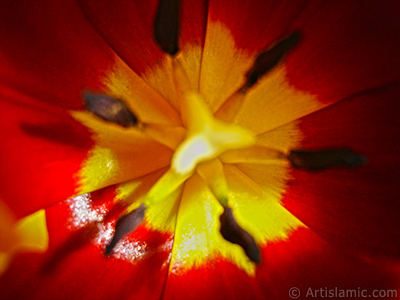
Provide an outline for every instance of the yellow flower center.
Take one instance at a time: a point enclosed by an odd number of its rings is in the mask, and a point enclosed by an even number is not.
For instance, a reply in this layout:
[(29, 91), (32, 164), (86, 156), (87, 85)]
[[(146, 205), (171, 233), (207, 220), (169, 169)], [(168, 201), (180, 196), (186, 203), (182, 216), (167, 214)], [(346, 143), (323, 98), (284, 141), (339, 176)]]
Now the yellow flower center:
[[(96, 144), (79, 172), (80, 184), (76, 194), (83, 194), (112, 185), (117, 184), (117, 195), (115, 200), (129, 204), (128, 212), (136, 209), (143, 204), (147, 207), (145, 215), (146, 227), (175, 234), (171, 259), (171, 271), (180, 272), (222, 258), (230, 261), (250, 274), (254, 274), (255, 266), (245, 254), (241, 247), (226, 240), (221, 236), (219, 218), (225, 206), (229, 204), (239, 225), (247, 231), (261, 247), (272, 241), (287, 239), (291, 232), (303, 224), (283, 207), (280, 202), (288, 177), (289, 164), (280, 156), (289, 149), (296, 148), (301, 136), (296, 124), (291, 121), (320, 106), (313, 96), (296, 90), (287, 83), (284, 66), (277, 67), (246, 94), (234, 94), (245, 80), (244, 76), (253, 63), (254, 57), (236, 49), (231, 33), (221, 24), (211, 22), (208, 26), (205, 47), (187, 45), (176, 58), (169, 57), (160, 65), (141, 77), (134, 73), (117, 57), (115, 65), (104, 80), (107, 90), (103, 93), (123, 100), (128, 108), (135, 113), (142, 124), (136, 127), (125, 128), (102, 120), (87, 111), (71, 112), (74, 117), (93, 131)], [(106, 246), (110, 239), (100, 242), (102, 248)], [(243, 105), (239, 110), (236, 106), (239, 100)], [(133, 263), (140, 258), (128, 259)], [(281, 109), (284, 104), (291, 109)], [(296, 99), (288, 105), (288, 99)]]

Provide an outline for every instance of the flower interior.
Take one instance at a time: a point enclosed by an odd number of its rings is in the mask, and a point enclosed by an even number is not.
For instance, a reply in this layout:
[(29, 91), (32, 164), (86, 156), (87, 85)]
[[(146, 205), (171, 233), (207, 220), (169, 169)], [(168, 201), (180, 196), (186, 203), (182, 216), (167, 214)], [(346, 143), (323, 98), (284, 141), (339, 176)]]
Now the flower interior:
[[(155, 21), (154, 39), (165, 54), (165, 59), (140, 78), (116, 56), (114, 66), (103, 79), (104, 90), (84, 93), (86, 110), (71, 112), (75, 119), (91, 129), (96, 144), (88, 156), (79, 174), (78, 196), (70, 200), (78, 227), (85, 218), (101, 223), (106, 234), (98, 240), (105, 255), (119, 257), (128, 246), (127, 237), (142, 225), (158, 231), (174, 234), (171, 261), (172, 268), (181, 271), (221, 258), (230, 261), (250, 274), (254, 274), (256, 267), (262, 260), (260, 248), (275, 241), (288, 239), (293, 231), (305, 225), (283, 207), (281, 203), (292, 167), (311, 171), (340, 166), (355, 167), (364, 162), (364, 158), (348, 149), (305, 150), (298, 148), (302, 137), (297, 124), (289, 120), (321, 105), (314, 96), (291, 87), (285, 76), (284, 60), (302, 40), (298, 31), (287, 35), (255, 56), (242, 51), (227, 73), (221, 71), (226, 67), (224, 58), (237, 56), (234, 38), (223, 24), (215, 22), (208, 23), (204, 48), (194, 44), (179, 45), (179, 1), (161, 1)], [(107, 221), (108, 210), (97, 212), (90, 208), (89, 193), (113, 185), (118, 185), (114, 203), (119, 209), (117, 221)], [(131, 263), (140, 258), (145, 245), (132, 243), (136, 255), (130, 256)], [(280, 101), (292, 103), (290, 109), (280, 110)]]

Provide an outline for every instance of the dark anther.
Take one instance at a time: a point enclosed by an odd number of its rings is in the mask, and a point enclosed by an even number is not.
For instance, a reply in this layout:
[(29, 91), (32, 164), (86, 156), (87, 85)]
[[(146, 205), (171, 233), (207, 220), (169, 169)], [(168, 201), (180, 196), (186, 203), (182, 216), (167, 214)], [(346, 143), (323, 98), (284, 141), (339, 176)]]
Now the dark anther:
[(352, 168), (359, 167), (367, 161), (365, 157), (352, 151), (352, 150), (344, 148), (337, 149), (329, 149), (313, 151), (305, 150), (291, 150), (288, 156), (288, 158), (293, 167), (302, 169), (313, 170), (320, 170), (331, 167), (348, 167)]
[(116, 226), (115, 233), (112, 240), (107, 246), (105, 250), (105, 255), (110, 255), (113, 249), (120, 239), (124, 237), (127, 234), (135, 230), (142, 222), (144, 218), (144, 215), (146, 208), (142, 203), (140, 207), (127, 214), (123, 216), (117, 221)]
[(259, 54), (254, 63), (253, 67), (246, 73), (247, 81), (243, 88), (247, 89), (254, 85), (260, 78), (276, 66), (288, 52), (296, 46), (299, 41), (301, 36), (299, 32), (294, 32), (270, 49), (263, 52)]
[(233, 216), (232, 209), (228, 207), (224, 207), (224, 212), (221, 214), (220, 219), (221, 226), (220, 231), (223, 237), (228, 241), (241, 246), (250, 260), (258, 264), (260, 263), (260, 252), (258, 247), (253, 238), (250, 234), (240, 227)]
[(171, 55), (175, 55), (179, 50), (178, 43), (179, 33), (179, 16), (180, 0), (160, 0), (158, 9), (154, 25), (154, 36), (157, 43), (160, 48), (165, 52)]
[(84, 96), (85, 102), (86, 100), (87, 109), (96, 115), (104, 120), (118, 124), (125, 127), (135, 126), (137, 123), (137, 119), (135, 115), (131, 112), (121, 100), (108, 96), (100, 94), (85, 93)]

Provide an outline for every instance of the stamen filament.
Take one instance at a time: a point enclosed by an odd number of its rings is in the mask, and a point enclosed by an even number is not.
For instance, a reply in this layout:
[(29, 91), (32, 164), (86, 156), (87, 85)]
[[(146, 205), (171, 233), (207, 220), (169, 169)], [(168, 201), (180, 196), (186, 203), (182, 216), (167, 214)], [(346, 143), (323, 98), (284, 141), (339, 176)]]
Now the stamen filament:
[(246, 93), (244, 89), (239, 89), (226, 100), (217, 111), (216, 110), (215, 116), (219, 119), (226, 122), (232, 122), (234, 118), (239, 112), (243, 104), (244, 99), (246, 95)]
[(173, 150), (175, 150), (178, 146), (184, 139), (186, 130), (182, 127), (174, 127), (162, 125), (154, 124), (150, 124), (140, 123), (138, 127), (140, 130), (154, 140), (164, 145)]
[(243, 149), (237, 150), (238, 149), (229, 150), (224, 153), (220, 156), (221, 161), (225, 163), (235, 164), (236, 163), (251, 163), (264, 164), (277, 163), (286, 161), (287, 157), (284, 152), (276, 149), (269, 148), (262, 146), (255, 145), (251, 147)]
[(174, 79), (177, 86), (177, 88), (183, 97), (187, 93), (191, 92), (195, 91), (195, 90), (191, 83), (189, 79), (189, 77), (182, 63), (182, 58), (180, 54), (179, 54), (172, 59), (172, 64)]
[(187, 179), (192, 175), (192, 173), (182, 174), (178, 173), (172, 169), (169, 169), (152, 187), (149, 191), (145, 198), (144, 202), (143, 202), (145, 206), (149, 206), (156, 202), (164, 199), (170, 195), (182, 185), (185, 181)]
[(198, 173), (203, 179), (207, 184), (213, 193), (215, 197), (218, 201), (223, 207), (228, 206), (228, 187), (224, 173), (223, 166), (221, 162), (217, 159), (214, 159), (207, 162), (200, 164), (197, 168)]
[(181, 108), (185, 105), (184, 104), (185, 100), (188, 94), (196, 92), (189, 79), (189, 77), (183, 65), (182, 60), (182, 56), (183, 55), (179, 54), (171, 58), (167, 58), (168, 61), (172, 70), (173, 81), (174, 85), (178, 104), (178, 108), (180, 111), (182, 122), (186, 128), (188, 123), (187, 111)]
[(241, 246), (250, 260), (256, 263), (260, 263), (260, 253), (257, 245), (253, 237), (237, 223), (233, 215), (232, 209), (228, 205), (228, 187), (224, 172), (222, 163), (217, 159), (212, 160), (199, 165), (197, 169), (198, 174), (203, 178), (211, 190), (215, 197), (224, 209), (224, 211), (220, 217), (220, 232), (224, 239), (230, 242)]

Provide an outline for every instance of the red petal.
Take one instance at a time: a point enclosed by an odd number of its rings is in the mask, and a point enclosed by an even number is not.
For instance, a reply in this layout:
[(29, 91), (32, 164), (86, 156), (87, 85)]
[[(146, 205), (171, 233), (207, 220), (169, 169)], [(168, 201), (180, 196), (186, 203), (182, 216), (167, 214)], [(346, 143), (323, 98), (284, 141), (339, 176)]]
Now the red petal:
[(39, 3), (35, 1), (9, 1), (1, 3), (0, 16), (0, 50), (2, 55), (0, 59), (0, 78), (2, 83), (29, 94), (41, 101), (47, 101), (69, 109), (76, 109), (82, 107), (81, 93), (83, 89), (99, 90), (101, 86), (100, 81), (107, 69), (111, 68), (115, 60), (115, 55), (96, 33), (83, 15), (75, 1), (45, 1)]
[(400, 77), (400, 68), (394, 66), (400, 66), (400, 40), (397, 35), (400, 30), (400, 8), (397, 1), (334, 1), (250, 1), (231, 0), (227, 1), (209, 1), (210, 20), (221, 22), (231, 30), (238, 47), (253, 53), (270, 46), (278, 40), (295, 30), (299, 30), (303, 36), (303, 40), (288, 56), (286, 63), (289, 82), (297, 88), (318, 95), (321, 102), (328, 103), (335, 102), (358, 92), (393, 82)]
[[(89, 20), (104, 39), (125, 62), (135, 71), (139, 73), (143, 73), (151, 66), (156, 64), (164, 55), (156, 44), (153, 35), (154, 29), (154, 20), (159, 1), (140, 0), (142, 1), (121, 1), (119, 2), (106, 0), (100, 1), (94, 1), (88, 0), (81, 3), (82, 9)], [(200, 44), (203, 42), (206, 23), (206, 15), (207, 1), (202, 0), (200, 1), (182, 1), (181, 24), (181, 44), (190, 43)]]
[[(1, 280), (0, 285), (4, 299), (16, 298), (21, 299), (117, 299), (159, 299), (162, 291), (167, 273), (169, 254), (171, 250), (170, 235), (160, 233), (141, 227), (134, 233), (135, 237), (147, 245), (145, 256), (133, 264), (113, 257), (105, 257), (100, 249), (91, 243), (91, 239), (81, 235), (80, 244), (69, 245), (67, 240), (77, 233), (67, 229), (69, 222), (70, 214), (67, 202), (50, 208), (46, 211), (51, 245), (46, 255), (22, 254), (17, 257)], [(110, 190), (97, 193), (94, 197), (95, 203), (102, 203), (112, 200)], [(55, 253), (59, 253), (60, 249), (65, 251), (55, 260), (51, 259)], [(72, 251), (68, 251), (68, 246), (73, 247)]]
[(400, 68), (393, 66), (400, 66), (400, 58), (398, 54), (400, 50), (400, 40), (397, 35), (400, 30), (400, 7), (398, 1), (376, 1), (370, 0), (361, 2), (353, 1), (339, 1), (335, 2), (325, 1), (314, 3), (297, 18), (292, 27), (297, 28), (304, 34), (304, 42), (288, 58), (287, 65), (289, 82), (299, 89), (308, 91), (319, 96), (320, 101), (328, 104), (362, 91), (372, 89), (396, 81), (400, 78)]
[[(66, 199), (75, 193), (75, 181), (73, 176), (79, 169), (82, 162), (91, 146), (90, 136), (86, 129), (71, 118), (67, 112), (49, 105), (41, 103), (10, 90), (2, 89), (0, 93), (1, 100), (0, 121), (0, 137), (2, 145), (0, 149), (0, 196), (19, 217), (32, 213), (39, 209)], [(17, 103), (25, 103), (23, 107)], [(11, 102), (4, 102), (6, 98)]]
[(231, 264), (222, 261), (182, 274), (170, 274), (165, 291), (165, 299), (289, 299), (289, 290), (293, 287), (299, 287), (303, 300), (309, 288), (316, 289), (334, 288), (345, 289), (366, 289), (371, 292), (375, 289), (386, 289), (396, 287), (394, 268), (387, 263), (380, 261), (369, 261), (356, 259), (330, 246), (314, 233), (308, 229), (299, 229), (288, 240), (266, 245), (263, 251), (263, 261), (257, 270), (256, 277), (251, 277)]
[(288, 32), (290, 26), (295, 21), (297, 17), (311, 2), (306, 0), (298, 1), (254, 1), (228, 0), (210, 0), (209, 9), (209, 20), (213, 22), (220, 22), (224, 24), (229, 28), (233, 35), (238, 48), (245, 49), (252, 53), (259, 51), (275, 42)]
[(341, 102), (326, 109), (301, 119), (301, 128), (304, 133), (303, 148), (348, 147), (365, 155), (369, 162), (359, 169), (334, 169), (322, 172), (308, 172), (296, 170), (293, 173), (294, 179), (284, 200), (285, 207), (309, 227), (334, 244), (348, 250), (354, 250), (360, 253), (376, 252), (399, 255), (400, 243), (400, 208), (398, 182), (400, 175), (400, 162), (399, 158), (400, 146), (400, 124), (398, 114), (400, 110), (400, 86), (385, 88)]

